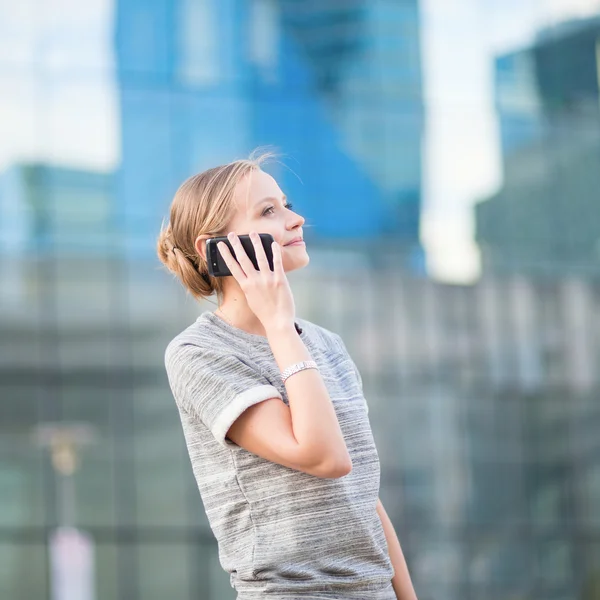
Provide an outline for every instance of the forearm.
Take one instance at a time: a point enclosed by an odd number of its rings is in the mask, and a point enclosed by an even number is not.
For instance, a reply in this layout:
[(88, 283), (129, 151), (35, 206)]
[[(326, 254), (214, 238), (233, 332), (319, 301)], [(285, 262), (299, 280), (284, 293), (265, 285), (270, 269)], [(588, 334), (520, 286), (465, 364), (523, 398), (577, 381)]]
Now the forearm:
[[(285, 385), (288, 398), (294, 436), (305, 455), (314, 457), (315, 463), (323, 460), (323, 457), (330, 457), (332, 465), (351, 463), (350, 458), (337, 417), (326, 387), (319, 371), (315, 369), (306, 369), (294, 374), (286, 380)], [(271, 350), (280, 370), (298, 362), (312, 360), (310, 353), (293, 326), (276, 329), (266, 330)]]
[(392, 580), (392, 584), (398, 600), (417, 600), (417, 598), (410, 576), (401, 546), (392, 523), (383, 506), (379, 499), (377, 505), (377, 510), (383, 526), (388, 547), (390, 557), (395, 573)]

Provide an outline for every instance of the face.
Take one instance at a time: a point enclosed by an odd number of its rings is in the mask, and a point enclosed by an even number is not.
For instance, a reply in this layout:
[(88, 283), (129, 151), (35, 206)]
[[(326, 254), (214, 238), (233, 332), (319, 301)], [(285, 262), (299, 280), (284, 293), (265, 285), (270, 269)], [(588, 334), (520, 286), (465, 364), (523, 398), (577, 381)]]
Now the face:
[(289, 244), (294, 239), (303, 237), (302, 226), (305, 221), (303, 217), (292, 211), (289, 203), (273, 177), (261, 170), (257, 169), (245, 176), (238, 184), (234, 193), (235, 213), (231, 220), (225, 233), (232, 231), (239, 235), (248, 234), (253, 231), (260, 233), (269, 233), (281, 247), (284, 271), (288, 272), (305, 266), (310, 262), (304, 242)]

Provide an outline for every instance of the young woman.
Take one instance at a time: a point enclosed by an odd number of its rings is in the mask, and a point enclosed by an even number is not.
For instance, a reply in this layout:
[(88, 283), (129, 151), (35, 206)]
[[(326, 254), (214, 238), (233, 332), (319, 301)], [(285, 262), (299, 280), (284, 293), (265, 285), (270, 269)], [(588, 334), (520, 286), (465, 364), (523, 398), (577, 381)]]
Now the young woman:
[[(286, 273), (309, 264), (302, 228), (305, 219), (293, 211), (275, 180), (261, 169), (264, 157), (236, 161), (190, 177), (178, 189), (170, 209), (170, 223), (160, 231), (157, 247), (160, 259), (198, 300), (217, 294), (218, 310), (205, 312), (169, 343), (165, 355), (165, 364), (207, 518), (218, 543), (219, 558), (241, 600), (264, 598), (293, 600), (298, 599), (412, 600), (416, 598), (398, 539), (379, 499), (380, 465), (370, 425), (360, 376), (339, 335), (297, 316)], [(204, 240), (227, 233), (236, 253), (234, 258), (224, 243), (218, 246), (233, 276), (214, 278), (208, 274)], [(260, 269), (255, 269), (236, 236), (249, 233), (252, 237)], [(273, 235), (274, 271), (270, 269), (257, 232)]]

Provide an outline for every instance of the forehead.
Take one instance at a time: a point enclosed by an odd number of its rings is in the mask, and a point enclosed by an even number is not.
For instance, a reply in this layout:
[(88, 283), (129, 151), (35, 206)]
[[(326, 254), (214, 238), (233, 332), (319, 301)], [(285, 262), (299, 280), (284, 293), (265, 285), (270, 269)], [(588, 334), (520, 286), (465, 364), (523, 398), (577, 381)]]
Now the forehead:
[(245, 175), (236, 186), (234, 194), (234, 200), (237, 206), (241, 208), (245, 207), (246, 205), (251, 206), (258, 203), (266, 197), (282, 198), (283, 194), (279, 186), (273, 177), (260, 169), (256, 169)]

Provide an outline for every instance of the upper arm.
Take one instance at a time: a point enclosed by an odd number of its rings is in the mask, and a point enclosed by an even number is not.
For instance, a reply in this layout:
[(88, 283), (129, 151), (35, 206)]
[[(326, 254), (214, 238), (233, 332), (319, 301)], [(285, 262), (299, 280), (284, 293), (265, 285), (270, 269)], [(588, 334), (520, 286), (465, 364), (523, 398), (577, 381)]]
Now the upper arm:
[(279, 398), (272, 398), (251, 406), (242, 413), (232, 425), (226, 436), (241, 447), (269, 461), (319, 477), (334, 478), (341, 477), (347, 474), (346, 470), (338, 468), (334, 465), (329, 465), (320, 457), (309, 456), (301, 449), (293, 433), (291, 412), (288, 406)]
[(201, 347), (192, 343), (183, 343), (170, 346), (165, 355), (165, 363), (170, 385), (176, 400), (183, 408), (199, 418), (222, 446), (227, 447), (233, 443), (267, 460), (321, 477), (340, 477), (346, 474), (336, 465), (331, 465), (322, 457), (309, 456), (298, 444), (293, 432), (290, 408), (284, 403), (279, 392), (250, 361), (214, 347)]

